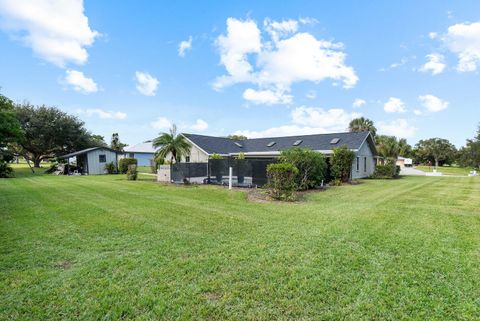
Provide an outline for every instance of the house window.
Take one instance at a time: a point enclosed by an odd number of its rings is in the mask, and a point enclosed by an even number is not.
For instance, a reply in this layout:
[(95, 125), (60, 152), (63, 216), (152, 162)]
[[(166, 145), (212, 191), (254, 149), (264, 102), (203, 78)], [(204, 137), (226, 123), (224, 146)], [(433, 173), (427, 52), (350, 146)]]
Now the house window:
[(185, 158), (185, 162), (188, 163), (190, 162), (190, 156), (186, 156)]
[(356, 171), (359, 171), (359, 165), (360, 167), (359, 161), (360, 163), (360, 157), (356, 157)]
[(106, 156), (105, 154), (101, 154), (100, 156), (99, 154), (99, 162), (101, 163), (105, 163), (106, 161)]
[(364, 157), (364, 172), (367, 172), (367, 157)]

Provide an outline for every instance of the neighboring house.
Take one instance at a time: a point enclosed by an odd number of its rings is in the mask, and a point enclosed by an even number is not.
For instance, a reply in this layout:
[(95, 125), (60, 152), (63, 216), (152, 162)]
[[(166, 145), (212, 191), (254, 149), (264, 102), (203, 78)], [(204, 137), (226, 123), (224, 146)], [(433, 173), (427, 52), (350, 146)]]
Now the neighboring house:
[(130, 146), (124, 148), (124, 157), (134, 158), (137, 159), (137, 166), (150, 166), (151, 162), (154, 158), (155, 153), (157, 149), (154, 148), (151, 141), (146, 142)]
[(281, 151), (294, 147), (308, 148), (326, 155), (327, 158), (331, 156), (334, 148), (345, 145), (355, 153), (355, 158), (352, 164), (352, 179), (363, 178), (372, 175), (375, 169), (377, 152), (375, 146), (373, 138), (369, 132), (348, 132), (346, 133), (339, 133), (308, 135), (250, 139), (242, 140), (233, 140), (228, 138), (208, 136), (192, 134), (183, 134), (190, 143), (192, 147), (189, 155), (182, 159), (182, 162), (187, 162), (206, 163), (213, 154), (219, 154), (224, 157), (231, 157), (238, 156), (239, 153), (244, 153), (245, 158), (258, 159), (275, 159), (280, 155)]
[(396, 164), (397, 166), (404, 167), (412, 167), (413, 165), (413, 160), (410, 158), (404, 158), (406, 157), (399, 156), (397, 159)]
[(112, 149), (103, 147), (94, 147), (67, 154), (58, 158), (61, 159), (67, 159), (69, 164), (76, 163), (78, 173), (81, 174), (91, 174), (89, 175), (106, 174), (105, 165), (108, 163), (113, 162), (117, 168), (118, 160), (118, 152)]

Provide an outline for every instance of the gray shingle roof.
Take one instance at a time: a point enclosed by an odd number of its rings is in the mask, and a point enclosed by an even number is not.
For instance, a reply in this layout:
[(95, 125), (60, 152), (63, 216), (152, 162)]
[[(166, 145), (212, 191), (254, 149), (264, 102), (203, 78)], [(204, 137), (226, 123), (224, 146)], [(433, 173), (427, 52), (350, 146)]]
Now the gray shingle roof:
[[(267, 152), (277, 152), (294, 147), (293, 143), (297, 141), (302, 141), (297, 147), (309, 148), (315, 150), (327, 151), (339, 146), (345, 145), (350, 149), (359, 149), (362, 144), (369, 135), (368, 132), (347, 132), (343, 133), (335, 133), (325, 134), (305, 135), (263, 138), (258, 138), (243, 140), (232, 140), (227, 138), (190, 134), (183, 134), (190, 140), (205, 151), (210, 154), (216, 153), (221, 154), (239, 153), (240, 152), (248, 153), (258, 152), (262, 153)], [(332, 139), (337, 138), (340, 140), (335, 144), (331, 144)], [(269, 142), (275, 142), (274, 146), (268, 147)], [(235, 141), (243, 146), (242, 147), (236, 146)]]

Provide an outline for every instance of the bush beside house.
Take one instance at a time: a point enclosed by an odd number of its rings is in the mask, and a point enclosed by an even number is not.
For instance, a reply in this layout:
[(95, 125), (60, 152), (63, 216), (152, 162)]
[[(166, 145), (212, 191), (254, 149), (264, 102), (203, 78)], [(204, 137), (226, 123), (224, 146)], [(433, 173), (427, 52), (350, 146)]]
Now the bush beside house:
[(351, 170), (353, 161), (355, 157), (355, 153), (349, 150), (346, 145), (333, 149), (333, 155), (331, 159), (331, 172), (334, 179), (343, 182), (348, 182), (350, 179)]
[(119, 172), (123, 174), (126, 174), (128, 170), (129, 165), (137, 165), (137, 159), (133, 158), (123, 158), (119, 160)]
[(400, 169), (400, 166), (398, 166), (393, 163), (388, 163), (384, 165), (378, 165), (376, 166), (374, 174), (373, 173), (372, 178), (383, 179), (399, 178)]
[(295, 192), (297, 189), (296, 178), (299, 172), (299, 170), (293, 165), (289, 163), (277, 163), (273, 164), (269, 164), (267, 167), (267, 175), (268, 181), (267, 186), (269, 194), (271, 197), (278, 200), (291, 201), (295, 200)]
[(108, 174), (115, 174), (116, 172), (116, 168), (114, 163), (112, 162), (110, 162), (105, 165), (105, 170), (106, 170)]
[(292, 165), (298, 169), (298, 173), (295, 177), (295, 182), (298, 190), (306, 190), (320, 186), (325, 177), (327, 165), (323, 155), (307, 148), (292, 148), (281, 152), (280, 161), (282, 163), (287, 163)]

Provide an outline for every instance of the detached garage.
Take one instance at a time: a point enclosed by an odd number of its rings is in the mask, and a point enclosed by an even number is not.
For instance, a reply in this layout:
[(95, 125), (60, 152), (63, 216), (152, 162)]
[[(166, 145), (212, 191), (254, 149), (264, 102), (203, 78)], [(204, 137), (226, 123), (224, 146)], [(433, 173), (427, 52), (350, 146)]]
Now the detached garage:
[(77, 170), (79, 174), (87, 175), (91, 175), (106, 174), (105, 165), (111, 162), (115, 163), (115, 167), (118, 167), (117, 154), (118, 152), (112, 149), (103, 147), (93, 147), (65, 155), (58, 158), (61, 159), (67, 159), (68, 164), (76, 163), (78, 169)]

